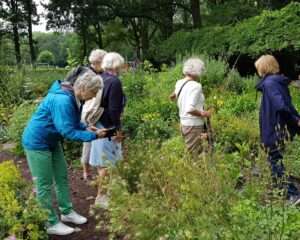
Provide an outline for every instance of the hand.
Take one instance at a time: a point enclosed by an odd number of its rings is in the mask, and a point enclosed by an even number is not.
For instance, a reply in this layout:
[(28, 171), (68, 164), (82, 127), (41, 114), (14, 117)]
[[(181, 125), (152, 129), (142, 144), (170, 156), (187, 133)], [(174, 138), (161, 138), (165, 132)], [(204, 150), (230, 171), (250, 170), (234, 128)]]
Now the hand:
[(204, 117), (208, 118), (211, 117), (211, 116), (213, 112), (212, 110), (207, 110), (209, 111), (203, 111), (201, 112), (201, 116)]
[(176, 94), (174, 93), (172, 93), (169, 97), (170, 100), (173, 101), (176, 99)]
[(95, 132), (98, 130), (100, 130), (94, 126), (91, 126), (87, 128), (88, 131)]
[(111, 138), (118, 143), (121, 143), (125, 138), (125, 137), (121, 131), (117, 131), (115, 136)]
[(208, 133), (201, 133), (200, 135), (200, 139), (203, 140), (207, 140), (208, 138)]
[(104, 128), (102, 129), (97, 129), (95, 132), (97, 136), (97, 138), (102, 138), (106, 137), (107, 132), (108, 130)]

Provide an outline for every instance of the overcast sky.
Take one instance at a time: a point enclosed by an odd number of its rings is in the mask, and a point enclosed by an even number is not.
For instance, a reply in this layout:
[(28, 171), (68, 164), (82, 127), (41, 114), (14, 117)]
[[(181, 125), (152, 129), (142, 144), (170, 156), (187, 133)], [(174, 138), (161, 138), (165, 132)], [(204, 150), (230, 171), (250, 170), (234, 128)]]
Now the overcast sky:
[[(33, 31), (46, 32), (46, 21), (44, 17), (42, 15), (40, 18), (40, 21), (39, 25), (33, 25)], [(43, 3), (47, 3), (50, 1), (48, 0), (36, 0), (34, 1), (38, 3), (37, 11), (38, 9), (38, 14), (41, 15), (46, 13), (45, 9), (42, 7), (40, 3), (43, 2)]]

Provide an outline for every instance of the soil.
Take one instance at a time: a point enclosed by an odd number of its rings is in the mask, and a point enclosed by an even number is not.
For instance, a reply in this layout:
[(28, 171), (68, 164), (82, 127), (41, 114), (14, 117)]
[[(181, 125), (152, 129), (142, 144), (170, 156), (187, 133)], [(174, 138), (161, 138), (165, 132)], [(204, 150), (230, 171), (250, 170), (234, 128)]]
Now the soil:
[[(48, 238), (51, 240), (100, 240), (105, 240), (109, 239), (108, 232), (103, 229), (98, 231), (95, 230), (96, 225), (94, 217), (89, 216), (90, 205), (94, 203), (94, 198), (96, 195), (96, 191), (95, 187), (90, 186), (87, 182), (82, 179), (82, 170), (75, 168), (71, 168), (68, 170), (69, 174), (69, 181), (71, 190), (72, 200), (74, 207), (76, 211), (84, 216), (88, 217), (88, 223), (84, 225), (78, 226), (81, 230), (81, 231), (72, 234), (64, 237), (56, 236), (52, 236)], [(0, 152), (0, 162), (7, 160), (11, 160), (14, 161), (21, 171), (25, 179), (31, 181), (31, 175), (27, 163), (26, 159), (23, 157), (18, 157), (8, 152)], [(100, 212), (101, 216), (105, 216), (105, 213), (101, 213)], [(69, 224), (68, 225), (75, 227), (75, 225)]]

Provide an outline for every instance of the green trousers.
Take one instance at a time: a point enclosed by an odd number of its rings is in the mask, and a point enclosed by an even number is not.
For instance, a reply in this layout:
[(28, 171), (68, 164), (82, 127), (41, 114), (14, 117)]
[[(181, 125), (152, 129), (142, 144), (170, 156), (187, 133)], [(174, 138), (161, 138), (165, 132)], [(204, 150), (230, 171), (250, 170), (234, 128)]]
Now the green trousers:
[(33, 181), (37, 191), (37, 198), (41, 206), (47, 210), (49, 214), (48, 217), (48, 225), (52, 225), (57, 224), (59, 220), (53, 206), (52, 195), (52, 189), (54, 184), (56, 193), (57, 197), (57, 200), (61, 213), (65, 215), (71, 212), (72, 208), (72, 204), (71, 202), (69, 188), (67, 170), (67, 164), (64, 158), (62, 147), (63, 146), (59, 145), (52, 151), (29, 150), (25, 149), (26, 156), (33, 179)]

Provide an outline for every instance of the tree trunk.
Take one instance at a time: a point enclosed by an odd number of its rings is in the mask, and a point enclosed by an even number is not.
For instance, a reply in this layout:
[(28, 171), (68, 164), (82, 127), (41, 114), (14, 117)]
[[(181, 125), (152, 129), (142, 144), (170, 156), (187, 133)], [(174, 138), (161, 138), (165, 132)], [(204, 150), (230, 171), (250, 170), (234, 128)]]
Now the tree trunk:
[(185, 27), (190, 25), (190, 12), (184, 10), (182, 14), (183, 23)]
[(198, 0), (191, 0), (191, 8), (193, 23), (193, 27), (196, 28), (200, 28), (202, 25), (202, 21), (200, 11), (200, 1)]
[(136, 58), (141, 59), (142, 52), (141, 41), (141, 36), (139, 26), (140, 19), (136, 18), (138, 19), (131, 19), (130, 22), (131, 26), (132, 26), (134, 42), (134, 46), (136, 49)]
[(35, 54), (33, 38), (32, 33), (32, 0), (26, 0), (27, 15), (26, 20), (27, 18), (28, 35), (29, 47), (30, 48), (31, 64), (34, 64), (36, 59), (36, 55)]
[(149, 48), (149, 32), (148, 34), (149, 25), (148, 21), (145, 19), (140, 19), (140, 30), (141, 42), (142, 58), (144, 61), (147, 57)]
[(20, 43), (18, 29), (17, 24), (14, 23), (13, 26), (13, 35), (14, 45), (15, 51), (16, 61), (18, 65), (21, 63), (21, 58)]
[(82, 41), (82, 55), (81, 62), (83, 65), (83, 63), (85, 59), (86, 56), (87, 58), (87, 27), (85, 21), (84, 13), (85, 12), (81, 11), (81, 19), (80, 26), (81, 30), (80, 28), (80, 33)]
[(162, 8), (161, 11), (162, 16), (164, 16), (160, 19), (162, 20), (161, 26), (161, 30), (163, 38), (166, 39), (171, 36), (171, 35), (173, 32), (173, 18), (175, 11), (173, 3), (173, 0), (163, 0), (161, 4)]
[(18, 6), (16, 1), (12, 0), (11, 3), (13, 15), (12, 19), (13, 33), (13, 38), (15, 51), (16, 61), (19, 66), (21, 63), (21, 58), (20, 41), (18, 29), (18, 18), (19, 20), (18, 13)]
[(100, 49), (104, 48), (103, 47), (103, 43), (102, 34), (101, 29), (102, 31), (100, 24), (101, 23), (96, 23), (94, 26), (96, 32), (97, 40), (97, 44)]
[(86, 31), (87, 30), (83, 29), (82, 40), (82, 58), (81, 62), (83, 63), (85, 59), (86, 56), (87, 58), (87, 36)]

